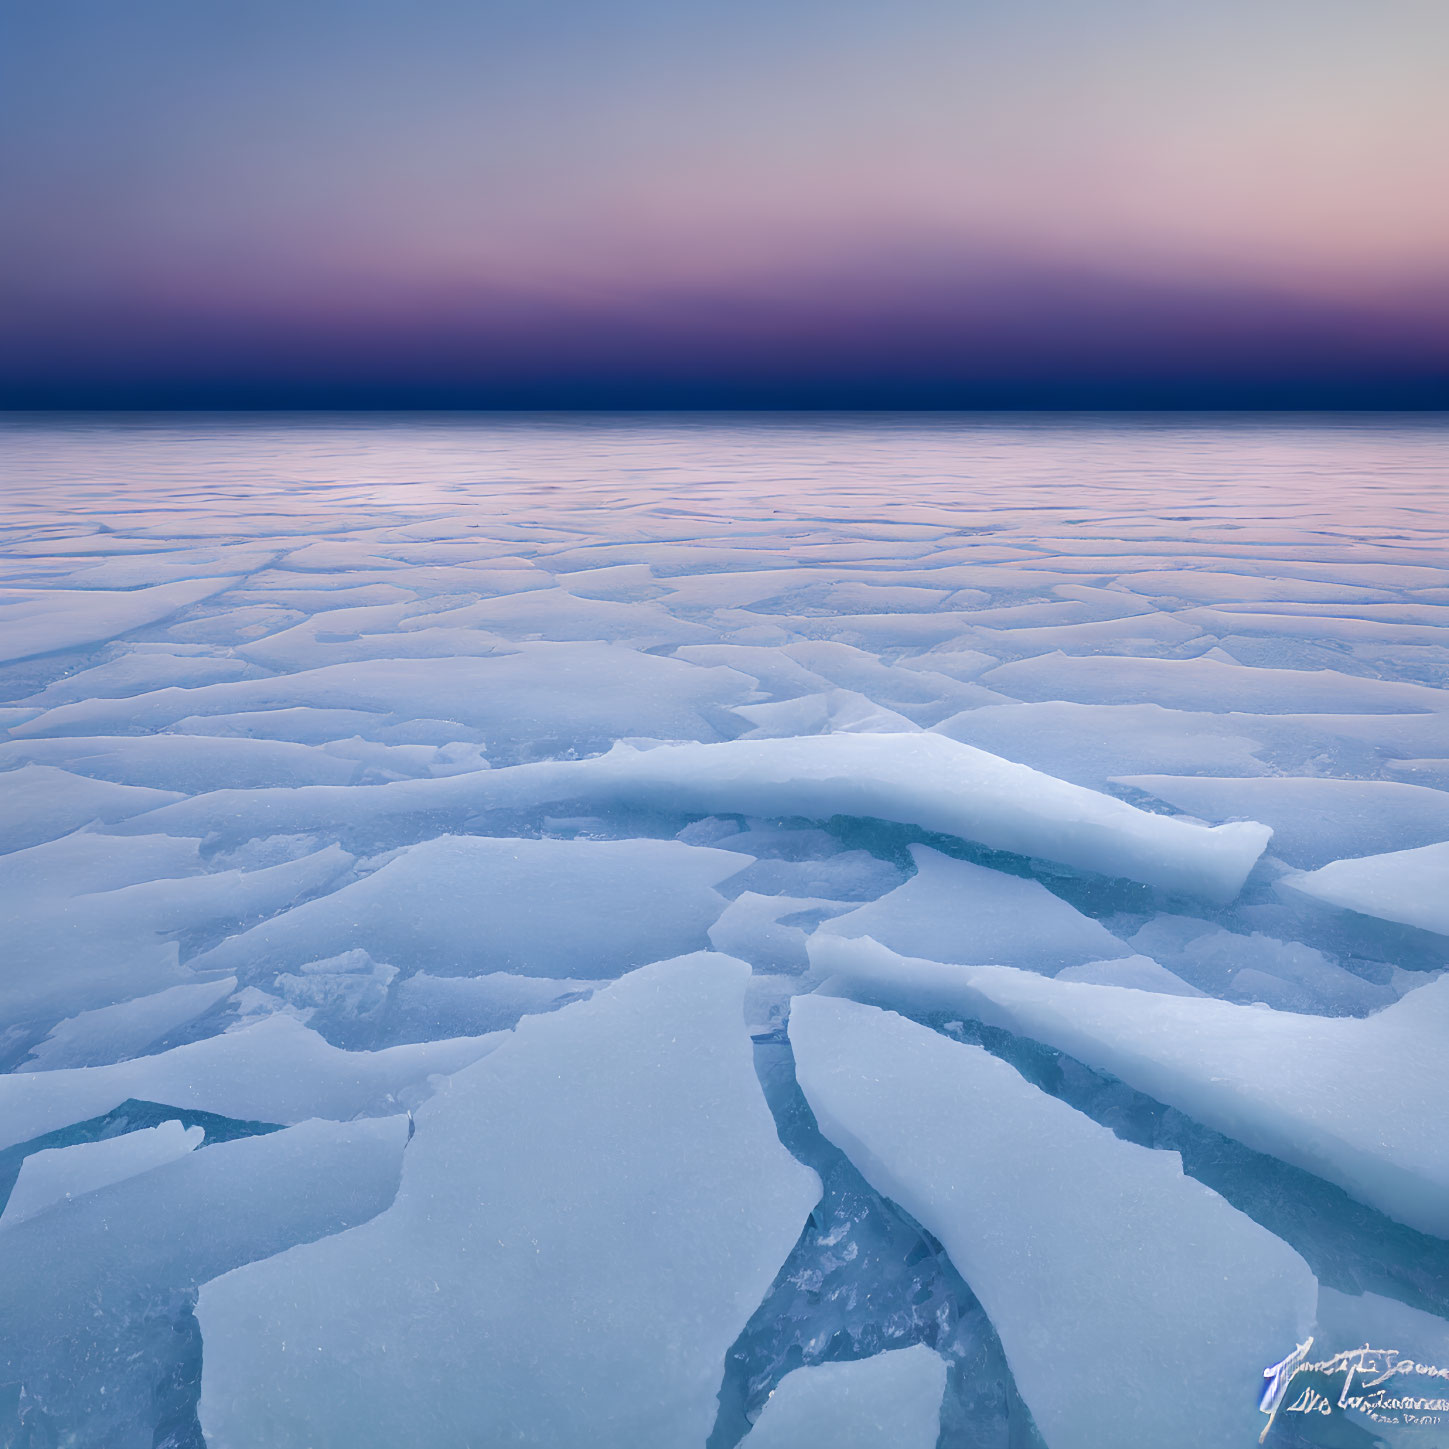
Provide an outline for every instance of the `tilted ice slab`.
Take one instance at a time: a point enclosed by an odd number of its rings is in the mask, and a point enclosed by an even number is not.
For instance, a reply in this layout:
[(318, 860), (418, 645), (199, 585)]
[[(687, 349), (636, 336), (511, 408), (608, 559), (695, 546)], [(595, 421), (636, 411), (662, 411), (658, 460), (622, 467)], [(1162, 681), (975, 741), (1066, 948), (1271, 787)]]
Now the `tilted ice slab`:
[(705, 945), (707, 931), (727, 905), (714, 886), (752, 863), (748, 855), (658, 840), (594, 841), (446, 835), (411, 847), (364, 879), (295, 908), (225, 942), (191, 961), (193, 969), (243, 970), (258, 963), (299, 964), (352, 947), (364, 947), (376, 960), (450, 976), (502, 971), (536, 975), (602, 977)]
[(70, 1200), (179, 1158), (198, 1147), (206, 1134), (200, 1126), (187, 1128), (175, 1120), (118, 1136), (30, 1153), (23, 1159), (20, 1170), (0, 1218), (0, 1228), (32, 1217), (58, 1202)]
[(37, 712), (62, 704), (88, 699), (124, 697), (173, 685), (193, 686), (260, 676), (262, 670), (241, 659), (213, 654), (209, 645), (169, 641), (140, 643), (132, 641), (100, 663), (54, 678), (25, 702)]
[(1304, 670), (1253, 667), (1209, 658), (1182, 660), (1109, 656), (1071, 656), (1050, 654), (1001, 665), (980, 677), (983, 684), (1026, 701), (1071, 700), (1086, 703), (1157, 704), (1170, 709), (1212, 711), (1229, 701), (1234, 711), (1257, 714), (1441, 712), (1449, 708), (1449, 693), (1423, 685), (1358, 677), (1328, 669)]
[(204, 872), (199, 840), (173, 834), (129, 834), (124, 837), (101, 833), (80, 832), (0, 857), (0, 895), (8, 904), (42, 895), (55, 901), (80, 894), (106, 893), (167, 878), (198, 876)]
[(360, 790), (334, 787), (222, 792), (179, 802), (139, 817), (138, 830), (197, 833), (215, 829), (273, 833), (392, 818), (458, 819), (490, 808), (518, 808), (560, 799), (607, 805), (639, 805), (698, 814), (740, 813), (765, 817), (855, 815), (923, 827), (999, 849), (1212, 899), (1232, 899), (1270, 838), (1268, 827), (1248, 822), (1212, 827), (1151, 813), (934, 733), (846, 734), (637, 748), (623, 743), (596, 759), (519, 765), (440, 780), (406, 781)]
[(1066, 968), (1056, 974), (1058, 979), (1115, 985), (1140, 990), (1188, 996), (1205, 994), (1150, 957), (1136, 954), (1127, 957), (1091, 962)]
[(940, 1407), (947, 1376), (947, 1364), (932, 1348), (919, 1344), (859, 1360), (804, 1366), (786, 1374), (772, 1393), (743, 1443), (743, 1449), (893, 1449), (935, 1449), (940, 1429)]
[(1278, 889), (1295, 891), (1319, 901), (1387, 921), (1449, 935), (1449, 840), (1413, 849), (1335, 861), (1315, 871), (1287, 876), (1278, 883)]
[(46, 1070), (104, 1065), (141, 1054), (170, 1033), (212, 1010), (235, 991), (238, 982), (234, 976), (217, 980), (176, 986), (155, 994), (86, 1011), (61, 1021), (15, 1070)]
[(130, 1098), (270, 1123), (294, 1123), (313, 1117), (347, 1120), (357, 1116), (397, 1113), (425, 1095), (430, 1075), (457, 1071), (497, 1047), (507, 1033), (398, 1046), (374, 1052), (344, 1052), (289, 1016), (276, 1015), (236, 1031), (114, 1065), (0, 1074), (0, 1149), (105, 1113)]
[(760, 1301), (819, 1195), (819, 1179), (783, 1149), (757, 1080), (741, 1012), (749, 968), (729, 957), (698, 957), (646, 967), (552, 1016), (528, 1017), (492, 1057), (458, 1073), (418, 1114), (397, 1200), (366, 1226), (227, 1276), (204, 1287), (197, 1312), (206, 1342), (200, 1416), (211, 1449), (428, 1445), (433, 1449), (487, 1443), (670, 1449), (703, 1443), (713, 1421), (725, 1354)]
[(853, 938), (869, 936), (901, 954), (948, 962), (1009, 964), (1052, 974), (1065, 967), (1131, 955), (1130, 948), (1099, 923), (1077, 911), (1039, 883), (948, 857), (917, 843), (909, 846), (918, 872), (895, 891), (819, 926), (820, 935)]
[(223, 591), (238, 581), (234, 578), (211, 578), (162, 584), (151, 588), (124, 590), (0, 589), (0, 661), (17, 660), (104, 641), (160, 620), (189, 605)]
[(1176, 617), (1195, 624), (1205, 632), (1224, 640), (1230, 636), (1284, 637), (1294, 640), (1319, 639), (1350, 644), (1380, 644), (1435, 647), (1443, 645), (1443, 614), (1430, 622), (1403, 622), (1383, 618), (1363, 617), (1351, 608), (1327, 616), (1261, 606), (1238, 610), (1196, 608), (1183, 611)]
[(817, 971), (831, 976), (830, 989), (914, 1009), (949, 1010), (1045, 1043), (1230, 1137), (1337, 1184), (1355, 1198), (1418, 1230), (1449, 1238), (1449, 1135), (1442, 1130), (1443, 1103), (1449, 1095), (1449, 977), (1438, 978), (1367, 1018), (1312, 1016), (1226, 1002), (1212, 997), (1152, 994), (1123, 987), (1056, 980), (1004, 967), (947, 965), (903, 958), (870, 941), (823, 941), (816, 935), (810, 955)]
[[(763, 894), (747, 890), (734, 899), (708, 931), (710, 943), (715, 950), (747, 960), (756, 969), (799, 972), (808, 967), (807, 944), (809, 929), (823, 917), (841, 913), (849, 908), (841, 902), (812, 897)], [(803, 918), (798, 922), (784, 923), (793, 916)]]
[[(1156, 704), (1089, 704), (1053, 700), (1041, 702), (982, 706), (952, 715), (934, 726), (934, 731), (1091, 788), (1105, 789), (1113, 777), (1131, 772), (1152, 771), (1244, 775), (1263, 774), (1266, 768), (1257, 757), (1263, 730), (1245, 729), (1245, 717), (1166, 709)], [(1262, 717), (1247, 722), (1262, 725)]]
[(1314, 1321), (1317, 1284), (1299, 1254), (1183, 1172), (1178, 1154), (1137, 1147), (1035, 1087), (999, 1058), (875, 1007), (824, 996), (796, 998), (789, 1028), (800, 1084), (820, 1126), (882, 1194), (897, 1202), (941, 1242), (996, 1328), (1019, 1390), (1050, 1449), (1212, 1449), (1254, 1441), (1260, 1424), (1250, 1389)]
[(1158, 644), (1181, 644), (1201, 636), (1201, 627), (1178, 616), (1159, 612), (1152, 612), (1120, 619), (1014, 628), (971, 627), (969, 614), (962, 622), (964, 626), (957, 637), (963, 645), (990, 652), (997, 657), (1033, 656), (1054, 652), (1082, 654), (1109, 648), (1121, 654), (1132, 654), (1135, 646)]
[(1237, 778), (1138, 775), (1121, 777), (1115, 782), (1148, 792), (1176, 808), (1208, 820), (1247, 818), (1264, 821), (1273, 829), (1273, 853), (1300, 867), (1316, 867), (1338, 857), (1364, 855), (1397, 847), (1418, 847), (1449, 839), (1449, 792), (1393, 781), (1295, 777)]
[(746, 738), (788, 738), (819, 733), (870, 732), (900, 733), (912, 731), (916, 725), (902, 714), (876, 703), (856, 692), (837, 689), (767, 704), (735, 706), (734, 712), (755, 725)]
[(1193, 600), (1209, 603), (1241, 603), (1251, 601), (1270, 601), (1327, 602), (1335, 609), (1351, 609), (1362, 602), (1389, 599), (1392, 595), (1382, 589), (1358, 587), (1338, 580), (1317, 582), (1295, 577), (1274, 575), (1261, 577), (1242, 572), (1162, 568), (1131, 577), (1129, 585), (1135, 595), (1156, 600)]
[(915, 733), (830, 735), (791, 739), (744, 740), (709, 746), (687, 745), (640, 751), (620, 747), (580, 768), (595, 791), (612, 789), (627, 798), (708, 813), (733, 812), (764, 816), (791, 814), (814, 818), (854, 815), (916, 825), (1022, 855), (1039, 857), (1096, 873), (1122, 876), (1165, 889), (1231, 899), (1270, 838), (1268, 828), (1247, 822), (1213, 829), (1137, 810), (1124, 803), (941, 736)]
[(0, 851), (10, 852), (48, 842), (91, 822), (112, 822), (136, 815), (182, 798), (178, 793), (92, 779), (47, 765), (29, 764), (0, 772)]

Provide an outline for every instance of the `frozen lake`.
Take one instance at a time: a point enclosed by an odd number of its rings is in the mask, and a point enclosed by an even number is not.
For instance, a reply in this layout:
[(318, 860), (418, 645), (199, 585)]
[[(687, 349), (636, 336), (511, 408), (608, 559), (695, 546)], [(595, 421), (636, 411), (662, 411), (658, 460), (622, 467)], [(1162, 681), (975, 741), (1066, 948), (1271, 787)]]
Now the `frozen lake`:
[[(1346, 1408), (1260, 1410), (1264, 1370), (1313, 1336), (1313, 1359), (1367, 1343), (1449, 1368), (1449, 424), (1426, 418), (298, 417), (12, 417), (4, 424), (0, 609), (0, 1444), (149, 1449), (428, 1445), (1153, 1449), (1268, 1444), (1433, 1445), (1444, 1432)], [(1444, 1379), (1402, 1372), (1394, 1390), (1444, 1399)]]

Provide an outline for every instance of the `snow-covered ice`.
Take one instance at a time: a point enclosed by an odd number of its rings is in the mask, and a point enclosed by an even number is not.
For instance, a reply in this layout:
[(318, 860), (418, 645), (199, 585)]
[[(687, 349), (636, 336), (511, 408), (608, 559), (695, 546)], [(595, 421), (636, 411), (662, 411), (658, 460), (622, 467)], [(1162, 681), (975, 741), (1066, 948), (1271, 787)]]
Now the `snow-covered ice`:
[[(267, 1438), (256, 1416), (270, 1389), (300, 1440), (445, 1443), (469, 1403), (546, 1439), (734, 1449), (744, 1442), (929, 1442), (942, 1449), (1058, 1449), (1103, 1426), (1064, 1407), (1048, 1429), (1041, 1382), (1017, 1375), (1027, 1298), (998, 1288), (1008, 1260), (975, 1232), (951, 1250), (823, 1137), (796, 1080), (790, 1032), (845, 993), (920, 1017), (925, 1048), (970, 1061), (1020, 1108), (1014, 1150), (962, 1165), (958, 1186), (1045, 1213), (1139, 1186), (1131, 1208), (1173, 1276), (1201, 1271), (1191, 1308), (1117, 1309), (1116, 1326), (1182, 1346), (1200, 1316), (1219, 1356), (1241, 1275), (1223, 1246), (1180, 1263), (1166, 1245), (1204, 1210), (1194, 1182), (1067, 1114), (1066, 1101), (1132, 1142), (1181, 1151), (1186, 1171), (1292, 1244), (1323, 1280), (1319, 1330), (1344, 1338), (1410, 1328), (1429, 1353), (1449, 1322), (1449, 1182), (1438, 1121), (1449, 933), (1449, 583), (1442, 420), (536, 417), (44, 418), (0, 422), (0, 1443), (88, 1449), (198, 1449)], [(352, 1293), (323, 1328), (356, 1366), (267, 1359), (304, 1283)], [(944, 1106), (944, 1078), (912, 1085), (891, 1147), (940, 1145), (989, 1126)], [(1197, 1395), (1207, 1423), (1236, 1423), (1289, 1343), (1258, 1344)], [(1100, 1346), (1046, 1318), (1064, 1382), (1082, 1382)], [(373, 1287), (412, 1314), (382, 1339), (359, 1326)], [(1058, 1127), (1077, 1145), (1048, 1172), (1043, 1145)], [(1146, 1436), (1166, 1374), (1135, 1394)], [(1153, 1443), (1184, 1442), (1166, 1408)], [(1061, 1281), (1092, 1281), (1079, 1251)]]

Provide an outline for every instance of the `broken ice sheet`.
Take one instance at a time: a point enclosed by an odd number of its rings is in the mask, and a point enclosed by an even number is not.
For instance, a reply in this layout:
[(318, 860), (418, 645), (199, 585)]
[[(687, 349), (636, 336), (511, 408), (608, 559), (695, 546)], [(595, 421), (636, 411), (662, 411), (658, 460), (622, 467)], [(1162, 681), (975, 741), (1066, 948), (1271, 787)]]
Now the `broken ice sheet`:
[(520, 974), (601, 977), (704, 945), (706, 932), (727, 905), (715, 887), (751, 863), (739, 853), (658, 840), (589, 841), (448, 835), (410, 846), (359, 881), (300, 905), (192, 959), (192, 969), (243, 971), (260, 965), (295, 966), (342, 948), (362, 948), (383, 963), (445, 975), (471, 975), (502, 970)]
[[(0, 888), (8, 907), (6, 953), (0, 960), (0, 1008), (11, 1022), (51, 1024), (60, 1018), (195, 981), (197, 974), (180, 963), (179, 937), (186, 933), (214, 933), (269, 914), (333, 883), (352, 863), (353, 857), (336, 844), (255, 870), (201, 870), (196, 840), (170, 852), (177, 874), (150, 873), (114, 864), (134, 847), (139, 857), (165, 855), (166, 847), (127, 841), (121, 844), (81, 833), (0, 857)], [(123, 882), (112, 887), (107, 879), (118, 873)]]
[(1064, 967), (1131, 955), (1130, 948), (1098, 922), (1082, 914), (1034, 880), (1005, 875), (970, 862), (953, 860), (923, 845), (908, 847), (918, 871), (904, 884), (881, 898), (820, 925), (819, 936), (851, 938), (869, 936), (901, 954), (942, 961), (1009, 964), (1053, 975)]
[[(1241, 1023), (1307, 1022), (1301, 1062), (1274, 1035), (1260, 1062), (1338, 1103), (1418, 1068), (1412, 1051), (1348, 1052), (1388, 1003), (1449, 962), (1440, 904), (1449, 668), (1432, 632), (1449, 622), (1440, 423), (1006, 424), (992, 420), (323, 420), (7, 420), (5, 579), (0, 768), (11, 795), (0, 864), (0, 1124), (38, 1133), (4, 1150), (6, 1181), (31, 1157), (121, 1133), (137, 1163), (149, 1130), (214, 1109), (200, 1148), (3, 1228), (49, 1255), (5, 1273), (31, 1337), (0, 1375), (0, 1440), (101, 1449), (196, 1446), (202, 1347), (188, 1304), (198, 1278), (359, 1222), (392, 1201), (407, 1123), (393, 1120), (367, 1171), (340, 1171), (332, 1136), (374, 1123), (295, 1127), (296, 1161), (230, 1152), (225, 1135), (328, 1114), (419, 1112), (414, 1148), (456, 1163), (473, 1123), (425, 1116), (441, 1075), (468, 1071), (521, 1020), (525, 1040), (642, 961), (714, 945), (753, 965), (732, 1029), (786, 1071), (791, 1006), (818, 981), (809, 961), (864, 928), (909, 953), (1030, 967), (1035, 990), (1116, 991), (1100, 1042), (1121, 1051), (1180, 1010), (1231, 1015), (1200, 1063), (1204, 1098), (1240, 1067)], [(807, 1106), (772, 1102), (783, 1139), (830, 1184), (774, 1284), (714, 1262), (745, 1326), (689, 1388), (717, 1447), (739, 1443), (772, 1388), (777, 1414), (808, 1387), (900, 1364), (887, 1350), (928, 1343), (949, 1363), (939, 1449), (1019, 1449), (1033, 1437), (991, 1323), (931, 1237), (802, 1129)], [(1437, 1312), (1449, 1299), (1439, 1244), (1025, 1036), (1001, 1048), (1079, 1108), (1167, 1147), (1293, 1245), (1350, 1303), (1334, 1330), (1382, 1324), (1360, 1286)], [(997, 795), (957, 769), (968, 746), (1014, 764)], [(618, 1217), (656, 1236), (655, 1200), (619, 1181)], [(566, 1302), (602, 1253), (584, 1231), (556, 1292)], [(714, 1130), (698, 1110), (672, 1166), (701, 1160)], [(608, 1107), (583, 1080), (570, 1099), (611, 1142)], [(961, 1002), (938, 1016), (1002, 1046)], [(1208, 831), (1180, 813), (1212, 823), (1246, 817), (1278, 831)], [(1288, 1113), (1281, 1150), (1304, 1152), (1310, 1126)], [(944, 1133), (922, 1090), (907, 1126)], [(1376, 1156), (1363, 1173), (1386, 1194), (1398, 1168)], [(1248, 1403), (1262, 1364), (1219, 1401)], [(434, 1277), (449, 1286), (460, 1260), (439, 1249)], [(608, 1072), (639, 1064), (618, 1038)], [(219, 947), (235, 960), (212, 974), (200, 958)], [(540, 1358), (565, 1381), (557, 1337)], [(182, 1186), (217, 1171), (215, 1197)], [(1164, 794), (1113, 783), (1150, 775)]]
[(405, 1116), (349, 1123), (311, 1121), (280, 1131), (200, 1148), (0, 1229), (0, 1383), (20, 1382), (28, 1397), (27, 1427), (48, 1442), (91, 1444), (111, 1449), (150, 1449), (157, 1442), (158, 1416), (174, 1418), (165, 1431), (191, 1429), (201, 1348), (189, 1310), (199, 1283), (237, 1266), (364, 1221), (385, 1207), (395, 1193), (408, 1127)]
[(205, 1137), (203, 1127), (183, 1127), (182, 1122), (174, 1120), (116, 1137), (28, 1153), (0, 1217), (0, 1228), (32, 1217), (56, 1203), (66, 1201), (169, 1162), (195, 1149)]
[(1279, 889), (1357, 913), (1449, 936), (1449, 840), (1417, 848), (1333, 861), (1315, 871), (1288, 875), (1279, 882)]
[(1359, 1200), (1424, 1233), (1449, 1238), (1449, 1137), (1437, 1129), (1449, 1081), (1449, 1057), (1442, 1044), (1449, 1013), (1449, 976), (1432, 980), (1367, 1018), (1317, 1016), (1196, 996), (1170, 995), (1047, 977), (1005, 967), (947, 965), (903, 958), (872, 941), (821, 941), (811, 960), (833, 989), (892, 1005), (963, 1013), (1059, 1050), (1228, 1136), (1334, 1183)]
[(70, 1067), (100, 1066), (145, 1053), (170, 1033), (186, 1027), (225, 1001), (236, 989), (236, 978), (228, 977), (213, 981), (175, 986), (153, 995), (96, 1008), (61, 1021), (32, 1050), (16, 1070), (51, 1070)]
[(105, 1066), (0, 1074), (0, 1148), (19, 1143), (107, 1111), (128, 1099), (168, 1103), (246, 1120), (294, 1123), (315, 1116), (341, 1120), (394, 1113), (425, 1099), (433, 1075), (454, 1071), (497, 1048), (503, 1034), (454, 1038), (367, 1052), (342, 1051), (288, 1015), (268, 1015), (237, 1030), (173, 1048), (169, 1051)]
[(96, 780), (47, 765), (27, 764), (0, 773), (0, 851), (10, 852), (51, 841), (91, 822), (112, 822), (133, 816), (181, 798), (178, 793)]
[(1338, 857), (1369, 855), (1397, 846), (1422, 846), (1449, 839), (1449, 792), (1394, 781), (1280, 777), (1247, 779), (1143, 775), (1121, 777), (1117, 783), (1147, 792), (1204, 820), (1255, 819), (1273, 827), (1272, 852), (1294, 866), (1320, 866)]
[(226, 590), (236, 581), (232, 578), (209, 578), (156, 585), (150, 588), (109, 591), (97, 589), (0, 590), (0, 660), (21, 659), (108, 640), (143, 625), (155, 623), (196, 602)]
[(422, 1436), (438, 1449), (490, 1440), (668, 1449), (705, 1440), (714, 1419), (723, 1356), (765, 1291), (820, 1193), (819, 1179), (782, 1148), (754, 1072), (742, 1011), (748, 967), (721, 955), (648, 966), (551, 1015), (527, 1017), (491, 1058), (455, 1073), (431, 1103), (419, 1108), (396, 1202), (368, 1225), (218, 1279), (203, 1289), (197, 1312), (206, 1346), (200, 1416), (214, 1449), (327, 1444), (393, 1446)]
[(1026, 1081), (1012, 1067), (976, 1046), (957, 1043), (893, 1013), (835, 998), (808, 995), (794, 1001), (790, 1027), (800, 1084), (822, 1128), (881, 1193), (900, 1204), (938, 1238), (993, 1320), (1023, 1398), (1051, 1449), (1152, 1449), (1163, 1444), (1215, 1449), (1256, 1435), (1253, 1398), (1223, 1395), (1223, 1383), (1247, 1383), (1311, 1325), (1317, 1302), (1317, 1281), (1297, 1253), (1184, 1172), (1178, 1156), (1132, 1145)]
[[(481, 729), (498, 749), (531, 758), (567, 751), (604, 748), (618, 738), (652, 733), (678, 739), (720, 739), (713, 711), (748, 699), (750, 681), (729, 669), (695, 666), (609, 643), (536, 642), (497, 657), (381, 658), (354, 663), (321, 665), (269, 678), (161, 689), (126, 699), (91, 699), (54, 707), (22, 727), (21, 734), (91, 734), (165, 727), (191, 716), (310, 706), (407, 715), (426, 699), (429, 713)], [(525, 712), (516, 707), (521, 697), (529, 700)]]
[(551, 1011), (590, 994), (600, 983), (592, 980), (534, 977), (499, 971), (468, 977), (439, 976), (422, 971), (394, 983), (383, 1008), (379, 1029), (389, 1045), (399, 1041), (427, 1041), (442, 1035), (476, 1035), (511, 1028), (525, 1015)]

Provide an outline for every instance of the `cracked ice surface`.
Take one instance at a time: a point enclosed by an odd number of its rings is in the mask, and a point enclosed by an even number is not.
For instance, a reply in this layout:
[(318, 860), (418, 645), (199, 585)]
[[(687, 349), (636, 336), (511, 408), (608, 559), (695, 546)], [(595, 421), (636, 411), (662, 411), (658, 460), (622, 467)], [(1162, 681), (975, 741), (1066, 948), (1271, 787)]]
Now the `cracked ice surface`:
[(1437, 1128), (1449, 1087), (1449, 1054), (1442, 1049), (1449, 1029), (1449, 980), (1438, 979), (1360, 1021), (1153, 991), (1145, 1001), (1132, 987), (1045, 979), (1000, 966), (957, 967), (902, 958), (872, 942), (822, 942), (815, 964), (833, 974), (830, 989), (964, 1014), (1054, 1047), (1263, 1152), (1312, 1171), (1402, 1223), (1449, 1239), (1449, 1138)]
[(819, 1180), (781, 1146), (755, 1076), (742, 1011), (749, 966), (726, 956), (702, 956), (641, 968), (582, 1003), (526, 1020), (490, 1058), (457, 1073), (418, 1113), (397, 1199), (369, 1224), (227, 1275), (204, 1287), (197, 1310), (207, 1353), (200, 1408), (202, 1427), (216, 1446), (392, 1446), (416, 1437), (439, 1448), (473, 1444), (481, 1424), (500, 1442), (670, 1448), (704, 1439), (713, 1423), (720, 1365), (819, 1196)]
[(1443, 1153), (1444, 969), (1449, 963), (1449, 555), (1443, 531), (1441, 422), (1092, 422), (297, 418), (289, 421), (15, 420), (6, 426), (0, 606), (0, 1443), (146, 1449), (276, 1443), (859, 1444), (1132, 1449), (1257, 1435), (1257, 1374), (1312, 1330), (1338, 1347), (1389, 1333), (1425, 1356), (1449, 1343), (1449, 1176)]
[(814, 995), (798, 1000), (789, 1025), (801, 1085), (825, 1135), (842, 1148), (870, 1182), (936, 1234), (995, 1323), (1024, 1399), (1046, 1441), (1063, 1449), (1093, 1449), (1107, 1442), (1165, 1442), (1191, 1449), (1210, 1449), (1251, 1436), (1252, 1403), (1234, 1404), (1221, 1393), (1221, 1383), (1249, 1379), (1278, 1342), (1299, 1342), (1317, 1310), (1317, 1283), (1294, 1250), (1183, 1173), (1180, 1158), (1134, 1145), (1034, 1087), (998, 1057), (871, 1006)]

